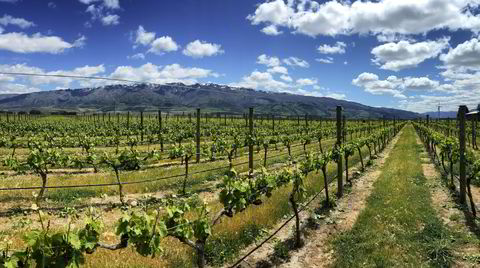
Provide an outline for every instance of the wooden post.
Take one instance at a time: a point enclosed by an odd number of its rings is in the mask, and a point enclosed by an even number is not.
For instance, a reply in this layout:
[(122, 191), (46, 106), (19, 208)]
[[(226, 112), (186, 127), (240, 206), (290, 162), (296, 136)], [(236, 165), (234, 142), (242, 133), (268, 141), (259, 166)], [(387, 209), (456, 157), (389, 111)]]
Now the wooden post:
[(199, 163), (200, 161), (200, 110), (201, 109), (197, 108), (196, 125), (196, 163)]
[[(253, 170), (253, 145), (250, 139), (249, 146), (249, 176), (252, 176)], [(250, 107), (249, 110), (249, 134), (252, 139), (253, 136), (253, 107)]]
[(141, 140), (143, 143), (144, 137), (144, 122), (143, 111), (140, 112), (141, 129)]
[[(337, 197), (342, 197), (343, 195), (343, 171), (342, 156), (343, 155), (339, 154), (337, 160)], [(341, 106), (337, 106), (336, 111), (336, 120), (337, 118), (336, 125), (337, 139), (336, 146), (341, 148), (342, 144), (342, 108)]]
[(273, 114), (272, 117), (272, 130), (275, 131), (275, 118)]
[(466, 167), (465, 146), (466, 146), (465, 141), (465, 119), (467, 111), (467, 107), (465, 105), (461, 105), (463, 106), (460, 106), (458, 111), (459, 127), (459, 135), (460, 157), (460, 203), (462, 204), (466, 204)]
[(472, 130), (471, 137), (471, 141), (472, 139), (471, 144), (472, 148), (475, 149), (475, 120), (475, 116), (472, 116), (471, 123)]
[(127, 130), (129, 130), (130, 118), (130, 111), (128, 111), (127, 114)]
[(165, 151), (164, 150), (163, 137), (162, 131), (163, 129), (162, 122), (162, 117), (161, 112), (162, 111), (158, 110), (159, 131), (159, 135), (161, 135), (160, 138), (160, 142), (161, 152)]

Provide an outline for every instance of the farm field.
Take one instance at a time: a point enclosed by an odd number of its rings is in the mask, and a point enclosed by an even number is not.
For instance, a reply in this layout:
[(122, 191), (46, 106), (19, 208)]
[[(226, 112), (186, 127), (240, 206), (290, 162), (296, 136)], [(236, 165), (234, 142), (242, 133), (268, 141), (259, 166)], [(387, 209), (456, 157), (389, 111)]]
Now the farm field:
[(367, 267), (480, 268), (480, 0), (202, 0), (148, 1), (116, 0), (0, 0), (0, 268), (362, 268)]
[[(388, 184), (395, 178), (410, 177), (407, 171), (423, 173), (418, 165), (391, 163), (395, 158), (418, 162), (414, 128), (430, 133), (426, 123), (394, 120), (345, 120), (328, 120), (317, 118), (292, 119), (268, 117), (251, 113), (251, 117), (237, 118), (196, 118), (196, 114), (170, 118), (154, 116), (112, 116), (115, 121), (105, 116), (43, 116), (1, 121), (2, 145), (0, 232), (5, 236), (5, 262), (20, 265), (44, 262), (54, 265), (76, 264), (86, 267), (155, 267), (235, 266), (263, 262), (296, 266), (295, 261), (288, 263), (294, 254), (312, 254), (310, 248), (318, 229), (328, 232), (330, 214), (352, 215), (354, 223), (359, 211), (342, 208), (342, 203), (357, 195), (356, 183), (363, 180), (363, 171), (380, 173), (378, 180)], [(353, 235), (362, 235), (355, 229), (372, 227), (368, 219), (365, 227), (358, 221), (343, 233), (325, 238), (325, 249), (332, 247), (343, 257), (324, 264), (348, 267), (355, 263), (395, 264), (415, 262), (451, 265), (460, 259), (474, 264), (478, 255), (467, 252), (462, 257), (453, 253), (456, 243), (440, 249), (417, 245), (415, 251), (424, 257), (409, 255), (407, 260), (381, 251), (379, 257), (361, 254), (373, 260), (360, 261), (349, 255), (359, 243)], [(410, 208), (406, 211), (420, 211), (417, 216), (430, 218), (448, 234), (449, 230), (436, 216), (433, 209), (422, 206), (425, 211)], [(468, 230), (455, 235), (472, 249), (478, 247), (478, 238)], [(381, 209), (385, 202), (374, 205), (369, 200), (378, 193), (365, 194), (358, 200), (367, 200), (358, 217), (362, 219), (371, 206), (380, 206), (373, 211)], [(478, 202), (478, 181), (476, 177), (471, 184), (473, 201)], [(423, 187), (422, 200), (413, 202), (418, 205), (429, 203), (428, 189)], [(443, 250), (440, 256), (430, 259), (429, 250)], [(448, 152), (443, 148), (443, 166), (449, 166)], [(380, 188), (389, 193), (399, 186), (389, 185)], [(361, 244), (376, 243), (369, 234)], [(452, 172), (458, 174), (458, 164), (452, 159)], [(378, 154), (385, 163), (383, 167), (376, 165)], [(401, 192), (394, 195), (409, 200), (408, 194)], [(409, 235), (419, 236), (414, 230), (403, 229)], [(262, 241), (263, 248), (251, 250), (253, 246)], [(195, 159), (197, 146), (200, 152), (198, 164)], [(467, 218), (471, 204), (463, 208)], [(469, 218), (469, 224), (479, 224), (475, 218)], [(416, 191), (411, 196), (421, 197)], [(447, 258), (444, 264), (439, 258)], [(408, 184), (401, 187), (413, 188)]]

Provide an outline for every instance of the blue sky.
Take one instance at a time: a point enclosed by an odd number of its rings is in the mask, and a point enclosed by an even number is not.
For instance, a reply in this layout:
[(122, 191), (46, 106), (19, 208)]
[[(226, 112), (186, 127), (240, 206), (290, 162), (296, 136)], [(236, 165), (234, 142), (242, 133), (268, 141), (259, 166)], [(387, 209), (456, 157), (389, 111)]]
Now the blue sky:
[[(373, 106), (393, 107), (422, 112), (436, 109), (440, 104), (443, 110), (454, 110), (461, 104), (466, 104), (473, 108), (480, 100), (480, 58), (478, 0), (414, 0), (350, 1), (277, 0), (271, 1), (210, 0), (61, 0), (0, 0), (0, 72), (15, 72), (107, 77), (157, 83), (182, 82), (187, 84), (212, 82), (269, 91), (346, 99)], [(65, 88), (100, 86), (112, 82), (45, 77), (23, 77), (0, 74), (0, 93), (18, 93)]]

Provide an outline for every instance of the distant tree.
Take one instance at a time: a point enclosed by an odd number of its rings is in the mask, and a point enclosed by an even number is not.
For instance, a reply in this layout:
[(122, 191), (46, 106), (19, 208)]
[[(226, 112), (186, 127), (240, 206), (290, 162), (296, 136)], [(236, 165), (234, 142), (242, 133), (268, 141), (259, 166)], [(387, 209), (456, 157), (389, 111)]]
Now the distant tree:
[(42, 112), (38, 110), (30, 110), (29, 114), (30, 113), (32, 115), (38, 115), (42, 114)]

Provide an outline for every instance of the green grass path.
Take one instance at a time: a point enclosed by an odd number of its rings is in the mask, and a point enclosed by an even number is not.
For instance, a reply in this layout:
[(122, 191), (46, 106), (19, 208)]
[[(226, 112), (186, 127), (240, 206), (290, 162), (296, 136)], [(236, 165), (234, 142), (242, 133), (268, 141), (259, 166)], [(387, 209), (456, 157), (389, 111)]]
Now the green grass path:
[(422, 169), (420, 157), (421, 147), (416, 142), (416, 133), (411, 125), (407, 125), (380, 171), (382, 172), (378, 179), (374, 184), (374, 188), (367, 200), (366, 208), (360, 214), (352, 229), (335, 237), (333, 243), (336, 258), (335, 267), (450, 267), (452, 260), (450, 249), (451, 235), (436, 215)]

